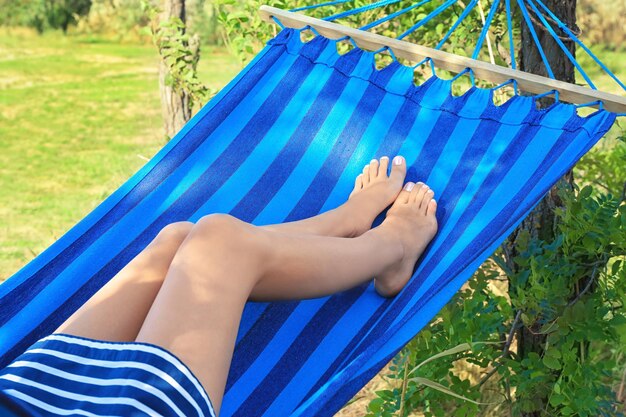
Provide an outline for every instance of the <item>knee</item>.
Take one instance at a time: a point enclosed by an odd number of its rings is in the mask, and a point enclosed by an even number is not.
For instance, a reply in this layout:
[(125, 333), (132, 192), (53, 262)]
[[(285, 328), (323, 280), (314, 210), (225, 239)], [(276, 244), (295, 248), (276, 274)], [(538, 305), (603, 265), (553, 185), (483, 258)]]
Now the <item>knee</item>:
[(189, 234), (195, 225), (192, 222), (184, 221), (179, 222), (171, 223), (161, 229), (156, 238), (159, 242), (163, 242), (165, 243), (170, 242), (179, 245)]
[(252, 226), (230, 215), (226, 214), (217, 213), (202, 217), (193, 227), (192, 232), (192, 238), (201, 240), (206, 242), (211, 241), (216, 241), (224, 244), (235, 241), (238, 242), (245, 240), (251, 230)]
[[(180, 275), (185, 279), (194, 280), (195, 285), (215, 290), (219, 293), (240, 285), (242, 281), (225, 279), (224, 276), (236, 276), (241, 277), (256, 276), (262, 268), (267, 245), (262, 242), (262, 234), (252, 225), (227, 214), (211, 214), (200, 219), (196, 222), (182, 247), (177, 253), (174, 262), (190, 271), (198, 272)], [(254, 270), (254, 274), (249, 273)]]
[(262, 234), (252, 225), (227, 214), (213, 214), (202, 217), (195, 225), (186, 241), (186, 250), (181, 256), (187, 254), (194, 257), (196, 253), (204, 253), (203, 262), (209, 253), (216, 259), (223, 261), (237, 259), (239, 263), (244, 259), (250, 261), (260, 262), (266, 249)]

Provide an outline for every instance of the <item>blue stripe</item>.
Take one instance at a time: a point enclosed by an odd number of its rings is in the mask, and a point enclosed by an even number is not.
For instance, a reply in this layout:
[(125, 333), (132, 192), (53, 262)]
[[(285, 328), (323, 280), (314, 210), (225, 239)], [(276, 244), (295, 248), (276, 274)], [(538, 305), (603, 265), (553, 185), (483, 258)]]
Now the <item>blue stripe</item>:
[[(419, 119), (419, 113), (414, 116), (416, 105), (410, 101), (406, 101), (396, 116), (389, 131), (383, 140), (376, 154), (381, 155), (392, 155), (403, 154), (397, 151), (406, 139), (412, 137), (410, 134)], [(363, 337), (370, 327), (373, 321), (377, 320), (374, 314), (368, 318), (366, 323), (362, 325), (360, 329), (355, 335), (345, 349), (340, 353), (322, 376), (317, 381), (305, 396), (305, 398), (310, 396), (314, 392), (318, 390), (321, 386), (337, 369), (339, 365), (358, 342)], [(387, 303), (385, 299), (383, 306)]]
[[(287, 147), (283, 148), (282, 152), (276, 160), (276, 164), (272, 165), (266, 174), (268, 177), (274, 173), (274, 181), (278, 181), (280, 173), (279, 168), (284, 166), (289, 169), (287, 173), (291, 172), (301, 159), (309, 145), (316, 135), (333, 108), (338, 96), (342, 94), (349, 79), (342, 74), (334, 73), (316, 100), (316, 104), (312, 106), (316, 111), (309, 111), (302, 120)], [(280, 303), (263, 313), (263, 321), (251, 328), (244, 338), (240, 340), (237, 348), (245, 350), (247, 354), (243, 356), (241, 360), (231, 366), (227, 387), (231, 386), (256, 358), (265, 345), (262, 340), (272, 336), (283, 323), (281, 317), (286, 318), (298, 303)], [(280, 186), (285, 183), (281, 182), (265, 182), (266, 189), (259, 188), (260, 192), (264, 192), (273, 196), (278, 192)], [(245, 217), (244, 220), (251, 221), (263, 207), (267, 203), (263, 200), (256, 200), (253, 193), (252, 202), (259, 204), (250, 208), (251, 212), (250, 217)], [(255, 329), (262, 328), (264, 322), (272, 326), (270, 331), (264, 330), (261, 335)], [(351, 58), (350, 65), (354, 68), (358, 61)], [(305, 146), (300, 145), (303, 140)]]
[[(93, 396), (99, 398), (103, 397), (118, 398), (140, 398), (142, 402), (159, 414), (164, 415), (176, 416), (176, 411), (162, 399), (139, 388), (128, 386), (92, 384), (84, 382), (76, 382), (30, 368), (11, 368), (11, 374), (35, 381), (42, 384), (76, 394)], [(93, 369), (99, 373), (94, 376), (86, 373), (79, 376), (93, 377), (101, 379), (135, 379), (148, 382), (156, 388), (167, 393), (172, 388), (165, 383), (144, 372), (127, 373), (125, 369), (115, 373), (105, 369)], [(39, 398), (44, 394), (42, 400), (57, 407), (71, 410), (77, 407), (76, 400), (46, 393), (42, 390), (26, 385), (16, 385), (16, 389)], [(115, 412), (121, 415), (131, 415), (139, 411), (135, 407), (121, 405), (112, 410), (107, 407), (107, 413)], [(101, 411), (102, 405), (88, 402), (84, 402), (80, 404), (82, 410), (96, 414)], [(184, 404), (174, 403), (185, 416), (199, 415), (184, 399)], [(51, 367), (66, 370), (67, 364), (63, 362), (54, 362)]]
[[(34, 384), (26, 384), (5, 379), (0, 379), (0, 390), (16, 390), (54, 407), (70, 410), (79, 409), (96, 414), (134, 415), (142, 406), (123, 404), (119, 402), (108, 404), (73, 399), (66, 395), (47, 392), (55, 389), (97, 398), (128, 399), (152, 409), (160, 415), (176, 415), (191, 416), (201, 414), (207, 416), (213, 415), (205, 399), (206, 393), (199, 391), (192, 381), (184, 372), (191, 374), (172, 354), (158, 347), (146, 344), (106, 342), (106, 348), (84, 346), (94, 340), (62, 335), (63, 340), (49, 339), (39, 341), (17, 359), (50, 368), (38, 369), (27, 365), (13, 366), (2, 369), (0, 374), (8, 377), (17, 376), (34, 382)], [(108, 365), (96, 362), (89, 365), (77, 362), (81, 360), (105, 361)], [(153, 371), (137, 368), (138, 365), (152, 367)], [(78, 377), (94, 378), (98, 381), (83, 381)], [(146, 388), (132, 387), (133, 382), (137, 384), (144, 384)], [(76, 360), (71, 357), (66, 358), (62, 355), (73, 355)], [(127, 361), (133, 365), (123, 366)], [(13, 397), (18, 403), (23, 400)], [(33, 386), (39, 383), (45, 387)], [(119, 384), (114, 380), (125, 381)]]
[[(460, 180), (449, 185), (450, 189), (453, 184), (462, 191), (465, 187), (464, 182), (468, 182), (471, 175), (474, 171), (482, 157), (487, 147), (495, 135), (495, 130), (489, 132), (484, 136), (483, 128), (479, 127), (475, 130), (476, 134), (471, 139), (475, 139), (477, 135), (485, 138), (485, 142), (473, 140), (469, 144), (460, 158), (464, 163), (457, 166), (457, 170), (452, 177)], [(373, 324), (379, 320), (381, 316), (388, 307), (389, 303), (383, 303), (371, 316), (369, 321), (362, 327), (358, 335), (354, 337), (353, 342), (344, 349), (327, 372), (316, 384), (307, 396), (311, 395), (313, 391), (319, 388), (323, 381), (327, 380), (330, 375), (338, 368), (340, 363), (344, 362), (349, 353), (352, 352), (355, 346), (371, 328)], [(454, 202), (445, 203), (446, 195), (451, 193), (447, 188), (442, 192), (437, 194), (437, 198), (443, 206), (455, 206)], [(493, 121), (483, 120), (481, 124), (495, 124)], [(445, 220), (441, 219), (439, 224), (446, 224)], [(454, 137), (459, 141), (459, 136)]]
[[(328, 184), (334, 184), (340, 176), (351, 155), (369, 123), (369, 118), (363, 118), (363, 114), (374, 114), (379, 105), (385, 93), (378, 88), (369, 86), (340, 136), (341, 140), (336, 143), (318, 175), (314, 179), (296, 208), (290, 214), (286, 220), (294, 220), (305, 216), (311, 212), (318, 213), (329, 192)], [(281, 363), (293, 363), (293, 356), (305, 357), (314, 347), (309, 334), (321, 336), (330, 329), (331, 324), (314, 317), (304, 331), (298, 335), (282, 358), (274, 368), (257, 387), (249, 399), (243, 402), (235, 415), (250, 415), (259, 405), (254, 403), (260, 398), (268, 396), (274, 398), (282, 385), (277, 381), (288, 381), (297, 369), (292, 367), (288, 371), (281, 367)], [(319, 314), (323, 315), (325, 311), (332, 311), (336, 305), (325, 303)], [(350, 291), (344, 295), (350, 300)], [(344, 306), (352, 303), (347, 301)], [(330, 300), (340, 298), (336, 296)]]

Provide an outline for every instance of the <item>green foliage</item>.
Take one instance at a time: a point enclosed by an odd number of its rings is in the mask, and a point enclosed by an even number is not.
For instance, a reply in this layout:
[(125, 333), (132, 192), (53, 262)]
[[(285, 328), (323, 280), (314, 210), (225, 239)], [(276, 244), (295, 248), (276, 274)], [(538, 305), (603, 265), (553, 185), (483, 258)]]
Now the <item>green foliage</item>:
[(204, 0), (195, 0), (191, 1), (187, 0), (187, 7), (189, 11), (187, 17), (187, 25), (189, 30), (199, 35), (203, 45), (211, 45), (222, 44), (223, 40), (220, 33), (218, 18), (218, 12), (217, 7), (214, 1)]
[[(150, 24), (150, 19), (142, 5), (142, 3), (136, 0), (92, 0), (92, 5), (88, 14), (80, 19), (77, 23), (76, 32), (80, 34), (98, 35), (100, 37), (104, 36), (119, 40), (136, 40), (142, 38), (140, 30)], [(160, 0), (151, 0), (149, 4), (156, 5)]]
[[(276, 34), (276, 28), (262, 21), (258, 14), (258, 10), (261, 5), (266, 4), (274, 7), (287, 8), (298, 7), (302, 0), (297, 0), (289, 7), (287, 1), (283, 0), (251, 0), (247, 1), (241, 0), (216, 0), (217, 12), (217, 17), (223, 34), (224, 42), (242, 63), (246, 63), (259, 51), (268, 40)], [(313, 0), (308, 0), (311, 5)]]
[[(527, 352), (523, 360), (509, 359), (503, 378), (517, 389), (513, 414), (542, 411), (548, 415), (575, 415), (580, 416), (619, 415), (614, 408), (615, 398), (610, 386), (615, 382), (610, 375), (618, 368), (613, 356), (604, 353), (605, 347), (624, 348), (620, 332), (626, 322), (626, 311), (622, 308), (626, 297), (626, 271), (624, 264), (626, 253), (626, 206), (621, 199), (610, 194), (597, 193), (595, 197), (591, 186), (586, 186), (575, 195), (562, 191), (561, 196), (566, 202), (565, 209), (556, 212), (560, 220), (556, 238), (551, 243), (529, 238), (527, 244), (518, 248), (520, 254), (516, 262), (527, 267), (524, 271), (510, 276), (511, 288), (509, 293), (513, 307), (522, 312), (522, 324), (529, 333), (545, 335), (545, 342), (539, 352)], [(543, 398), (545, 392), (550, 392), (548, 409), (541, 410), (535, 398)], [(520, 340), (520, 349), (525, 350), (525, 340)]]
[(62, 29), (65, 34), (69, 26), (77, 22), (77, 17), (87, 15), (91, 6), (91, 0), (44, 0), (44, 11), (47, 22), (52, 29)]
[(190, 108), (206, 103), (216, 92), (198, 79), (197, 67), (199, 58), (199, 41), (198, 37), (191, 36), (187, 33), (185, 23), (179, 18), (173, 17), (168, 20), (159, 22), (159, 10), (148, 3), (144, 3), (146, 10), (151, 17), (152, 25), (148, 28), (155, 44), (168, 70), (165, 80), (166, 84), (178, 92), (185, 92), (189, 97)]
[[(387, 377), (396, 388), (377, 392), (378, 399), (373, 400), (368, 407), (368, 417), (381, 416), (408, 416), (410, 412), (417, 411), (429, 416), (465, 415), (470, 416), (478, 415), (482, 407), (479, 402), (502, 402), (502, 396), (483, 399), (479, 390), (471, 385), (467, 369), (484, 369), (495, 363), (507, 347), (504, 336), (508, 333), (508, 326), (515, 315), (509, 302), (501, 290), (500, 274), (494, 262), (487, 262), (474, 276), (472, 280), (442, 309), (435, 319), (416, 336), (394, 359)], [(434, 389), (410, 379), (416, 376), (439, 383), (463, 399), (452, 395), (440, 389)], [(472, 349), (449, 349), (453, 346), (462, 346), (467, 343)], [(431, 360), (447, 350), (450, 354)]]
[(0, 0), (0, 25), (5, 26), (25, 26), (35, 28), (39, 33), (43, 32), (45, 23), (44, 12), (44, 2), (41, 0), (24, 0), (20, 1), (10, 0)]
[(57, 29), (61, 29), (65, 34), (71, 24), (75, 24), (80, 16), (84, 16), (88, 14), (91, 6), (91, 0), (27, 0), (17, 2), (13, 0), (0, 0), (0, 25), (9, 26), (27, 26), (35, 28), (41, 34), (46, 28)]
[[(242, 62), (246, 62), (272, 37), (276, 34), (276, 26), (261, 21), (258, 12), (259, 7), (264, 4), (288, 10), (320, 2), (313, 0), (297, 0), (293, 1), (279, 0), (217, 0), (219, 20), (224, 31), (225, 41)], [(463, 12), (465, 6), (462, 1), (451, 7), (410, 35), (406, 39), (427, 46), (433, 46), (437, 44)], [(471, 55), (473, 47), (482, 27), (481, 15), (474, 10), (453, 33), (443, 48), (446, 51)], [(385, 36), (396, 37), (435, 10), (442, 2), (429, 2), (373, 29), (374, 32)], [(353, 27), (363, 26), (364, 22), (372, 22), (397, 10), (399, 5), (391, 5), (344, 18), (336, 22)], [(370, 4), (367, 0), (356, 0), (349, 3), (309, 10), (307, 14), (317, 18)], [(504, 20), (500, 18), (493, 23), (495, 28), (492, 35), (497, 42), (505, 42), (508, 50), (508, 36), (503, 26)], [(495, 60), (503, 63), (507, 57), (498, 55), (498, 48), (494, 45), (496, 52)], [(492, 2), (484, 2), (486, 10)], [(343, 52), (349, 47), (347, 43)], [(484, 54), (487, 48), (483, 48)]]

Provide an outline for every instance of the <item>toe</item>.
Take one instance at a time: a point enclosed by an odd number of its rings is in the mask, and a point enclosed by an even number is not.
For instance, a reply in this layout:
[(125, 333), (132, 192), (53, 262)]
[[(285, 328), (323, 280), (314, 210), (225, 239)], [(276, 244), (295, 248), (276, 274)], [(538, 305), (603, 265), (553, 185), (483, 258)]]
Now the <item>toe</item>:
[(370, 165), (369, 164), (364, 166), (362, 173), (362, 177), (363, 185), (368, 185), (370, 181), (370, 177), (369, 172)]
[(434, 195), (434, 191), (430, 189), (426, 191), (422, 199), (420, 209), (424, 214), (425, 215), (427, 214), (427, 210), (430, 202), (433, 199)]
[(379, 176), (382, 176), (386, 177), (388, 172), (389, 158), (386, 156), (384, 156), (380, 158), (378, 172)]
[(390, 177), (391, 181), (398, 184), (398, 187), (403, 183), (406, 176), (406, 169), (407, 171), (406, 162), (404, 157), (397, 155), (393, 160), (393, 162)]
[(426, 211), (427, 216), (435, 216), (437, 207), (437, 203), (435, 199), (431, 199), (428, 203), (427, 208), (427, 213)]
[(376, 159), (372, 159), (369, 166), (370, 180), (372, 180), (377, 177), (378, 177), (379, 165), (379, 161)]
[(395, 203), (405, 204), (409, 202), (410, 194), (411, 196), (411, 191), (415, 188), (415, 184), (411, 182), (407, 182), (397, 197)]
[[(415, 182), (415, 186), (411, 192), (411, 194), (409, 198), (409, 202), (415, 202), (416, 199), (421, 190), (422, 186), (424, 186), (425, 185), (421, 182), (417, 182), (416, 184)], [(418, 205), (419, 207), (419, 202)]]
[(356, 177), (355, 183), (355, 187), (354, 185), (355, 190), (358, 190), (362, 188), (363, 186), (363, 176), (364, 175), (360, 174)]
[(424, 196), (429, 189), (429, 187), (425, 184), (421, 184), (420, 188), (416, 187), (416, 189), (412, 194), (411, 198), (411, 202), (415, 203), (415, 208), (420, 208)]

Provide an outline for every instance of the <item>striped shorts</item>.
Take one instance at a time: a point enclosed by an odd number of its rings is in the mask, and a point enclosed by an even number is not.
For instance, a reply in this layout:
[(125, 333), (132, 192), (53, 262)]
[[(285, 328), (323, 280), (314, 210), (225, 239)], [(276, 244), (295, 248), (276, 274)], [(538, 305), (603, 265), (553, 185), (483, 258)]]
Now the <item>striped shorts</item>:
[(0, 409), (11, 409), (16, 416), (78, 415), (83, 416), (173, 416), (186, 417), (195, 416), (216, 417), (210, 399), (198, 380), (186, 366), (170, 352), (155, 345), (134, 342), (126, 343), (100, 341), (60, 334), (54, 334), (40, 340), (5, 368), (0, 370)]

